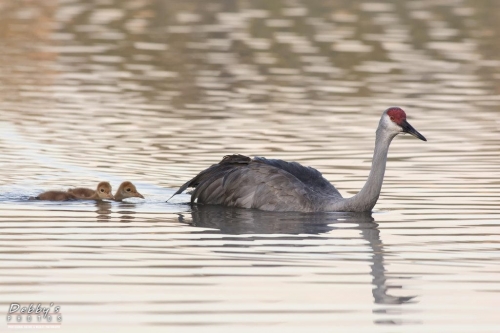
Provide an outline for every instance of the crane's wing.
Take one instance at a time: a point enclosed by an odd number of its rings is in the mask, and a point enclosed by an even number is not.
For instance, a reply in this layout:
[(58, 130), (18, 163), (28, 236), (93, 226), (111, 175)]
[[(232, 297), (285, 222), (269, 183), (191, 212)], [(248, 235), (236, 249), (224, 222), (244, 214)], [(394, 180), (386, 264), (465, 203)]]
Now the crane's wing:
[[(191, 197), (191, 201), (206, 204), (219, 204), (227, 206), (275, 211), (313, 211), (321, 205), (325, 192), (319, 192), (309, 188), (311, 184), (306, 184), (288, 170), (299, 173), (300, 168), (307, 170), (310, 176), (303, 176), (303, 180), (315, 177), (324, 179), (319, 172), (311, 168), (304, 168), (297, 163), (288, 165), (284, 164), (280, 167), (267, 163), (265, 159), (252, 159), (241, 155), (226, 156), (219, 164), (213, 165), (199, 174), (194, 178), (183, 185), (175, 194), (182, 193), (187, 187), (195, 187)], [(340, 196), (332, 185), (333, 192)]]
[(201, 183), (203, 183), (212, 178), (220, 174), (223, 174), (238, 167), (241, 167), (249, 164), (252, 160), (248, 157), (243, 155), (236, 154), (234, 155), (225, 155), (221, 162), (213, 165), (198, 174), (197, 176), (190, 180), (180, 187), (178, 191), (173, 194), (173, 196), (180, 194), (188, 188), (195, 188)]
[(325, 179), (319, 171), (311, 167), (306, 167), (296, 162), (287, 162), (282, 160), (276, 159), (267, 159), (263, 157), (255, 157), (254, 161), (267, 164), (281, 169), (293, 175), (308, 187), (313, 190), (322, 194), (333, 196), (338, 196), (339, 198), (343, 198), (339, 192), (329, 181)]
[(199, 184), (193, 192), (191, 198), (192, 202), (196, 201), (205, 204), (219, 204), (232, 207), (251, 208), (273, 211), (288, 211), (292, 210), (303, 211), (312, 211), (315, 202), (313, 193), (306, 188), (296, 177), (280, 169), (265, 164), (251, 163), (242, 168), (236, 168), (224, 173), (218, 173), (206, 181)]

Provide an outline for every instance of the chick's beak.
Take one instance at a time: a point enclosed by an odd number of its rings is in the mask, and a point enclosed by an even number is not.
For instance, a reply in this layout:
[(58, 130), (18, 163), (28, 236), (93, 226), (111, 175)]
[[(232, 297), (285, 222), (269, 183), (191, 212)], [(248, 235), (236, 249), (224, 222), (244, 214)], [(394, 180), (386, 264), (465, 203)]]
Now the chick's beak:
[(114, 194), (109, 193), (107, 196), (107, 198), (112, 199), (110, 200), (114, 200), (115, 199), (113, 195)]
[(408, 133), (417, 138), (423, 141), (427, 141), (426, 138), (415, 129), (405, 120), (404, 120), (401, 125), (402, 128), (404, 133)]
[(144, 199), (144, 196), (138, 192), (136, 192), (135, 195), (137, 197)]

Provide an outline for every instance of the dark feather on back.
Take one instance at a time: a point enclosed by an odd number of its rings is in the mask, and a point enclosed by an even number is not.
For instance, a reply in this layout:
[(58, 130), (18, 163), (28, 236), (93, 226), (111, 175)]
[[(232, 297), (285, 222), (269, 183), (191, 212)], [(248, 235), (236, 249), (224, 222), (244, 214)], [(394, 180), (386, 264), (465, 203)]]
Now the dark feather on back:
[(180, 187), (175, 194), (179, 194), (188, 188), (195, 188), (191, 196), (191, 201), (206, 204), (219, 204), (227, 206), (279, 211), (291, 210), (312, 211), (320, 210), (322, 204), (327, 197), (341, 197), (340, 193), (315, 169), (303, 166), (295, 162), (286, 162), (281, 160), (258, 157), (253, 159), (242, 155), (227, 155), (218, 164), (214, 164)]
[(336, 188), (327, 180), (325, 179), (319, 171), (311, 167), (306, 167), (296, 162), (287, 162), (282, 160), (276, 159), (267, 159), (263, 157), (255, 157), (253, 161), (264, 163), (281, 169), (295, 176), (299, 180), (303, 183), (307, 185), (315, 191), (326, 194), (332, 195), (336, 195), (340, 196), (340, 194)]

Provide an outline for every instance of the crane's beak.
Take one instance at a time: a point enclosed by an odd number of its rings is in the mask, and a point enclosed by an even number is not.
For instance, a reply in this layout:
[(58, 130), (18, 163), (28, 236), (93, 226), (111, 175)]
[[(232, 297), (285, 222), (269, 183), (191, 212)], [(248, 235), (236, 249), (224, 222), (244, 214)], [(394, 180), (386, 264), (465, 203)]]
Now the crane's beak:
[(415, 129), (405, 120), (404, 119), (401, 125), (400, 125), (402, 128), (404, 133), (408, 133), (417, 138), (423, 141), (427, 141), (426, 138)]

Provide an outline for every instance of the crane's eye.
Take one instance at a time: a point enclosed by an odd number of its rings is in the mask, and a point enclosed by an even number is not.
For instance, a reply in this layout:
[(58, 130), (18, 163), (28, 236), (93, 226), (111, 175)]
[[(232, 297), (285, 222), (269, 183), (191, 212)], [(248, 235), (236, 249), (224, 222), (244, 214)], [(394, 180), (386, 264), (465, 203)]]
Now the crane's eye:
[(392, 116), (390, 117), (391, 121), (395, 122), (395, 118)]
[(102, 192), (104, 192), (104, 189), (102, 188), (99, 190)]
[(126, 191), (129, 192), (132, 190), (129, 188), (127, 188)]

